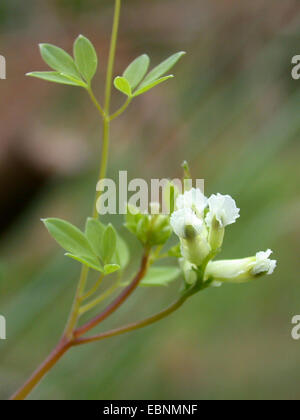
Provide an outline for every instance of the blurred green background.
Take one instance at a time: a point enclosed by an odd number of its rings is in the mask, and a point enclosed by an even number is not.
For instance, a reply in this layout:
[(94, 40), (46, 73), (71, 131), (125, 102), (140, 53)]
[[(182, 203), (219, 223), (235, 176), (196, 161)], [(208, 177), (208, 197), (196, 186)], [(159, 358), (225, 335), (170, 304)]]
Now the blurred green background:
[[(291, 339), (291, 317), (300, 313), (299, 260), (299, 189), (300, 83), (291, 79), (291, 57), (300, 53), (300, 10), (298, 0), (258, 0), (238, 2), (230, 0), (124, 0), (115, 73), (119, 74), (133, 58), (146, 51), (155, 63), (174, 52), (185, 49), (188, 54), (175, 69), (176, 79), (138, 99), (113, 126), (109, 177), (117, 177), (118, 170), (128, 170), (129, 178), (139, 177), (148, 179), (180, 176), (180, 165), (183, 159), (189, 160), (194, 177), (205, 179), (206, 193), (219, 192), (232, 194), (241, 208), (241, 219), (228, 230), (222, 256), (232, 258), (248, 256), (271, 247), (279, 263), (275, 275), (244, 285), (227, 285), (196, 296), (172, 317), (144, 330), (72, 350), (63, 359), (31, 395), (31, 399), (300, 399), (300, 343)], [(71, 0), (6, 0), (0, 3), (0, 52), (7, 59), (7, 81), (0, 81), (1, 94), (0, 109), (0, 313), (7, 318), (7, 341), (0, 341), (0, 398), (5, 399), (22, 384), (55, 345), (64, 327), (74, 293), (80, 266), (67, 260), (40, 223), (40, 218), (53, 216), (65, 218), (81, 227), (90, 211), (95, 188), (100, 150), (100, 124), (96, 113), (82, 90), (25, 78), (25, 72), (46, 69), (39, 55), (37, 44), (41, 42), (54, 43), (70, 51), (74, 38), (81, 32), (93, 41), (100, 55), (100, 68), (95, 81), (95, 89), (101, 99), (111, 27), (113, 1)], [(104, 324), (99, 331), (151, 314), (174, 300), (178, 290), (178, 283), (169, 288), (139, 290), (121, 310)], [(132, 263), (128, 271), (129, 278), (135, 270), (141, 249), (133, 237), (121, 230), (131, 245)], [(124, 98), (115, 92), (112, 107), (117, 108)], [(111, 221), (121, 227), (122, 219), (114, 216)]]

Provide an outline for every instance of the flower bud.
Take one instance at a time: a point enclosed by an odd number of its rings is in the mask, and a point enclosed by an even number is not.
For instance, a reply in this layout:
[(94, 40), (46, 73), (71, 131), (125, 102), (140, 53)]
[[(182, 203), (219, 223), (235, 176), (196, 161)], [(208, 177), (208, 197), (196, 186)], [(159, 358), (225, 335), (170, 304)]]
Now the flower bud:
[(172, 229), (171, 229), (169, 217), (165, 215), (159, 215), (155, 216), (151, 216), (150, 228), (148, 234), (148, 241), (149, 245), (161, 245), (165, 244), (170, 237), (172, 233)]
[(241, 283), (247, 282), (260, 276), (265, 274), (269, 275), (273, 273), (276, 267), (277, 261), (269, 259), (272, 252), (270, 249), (265, 252), (258, 252), (255, 256), (247, 258), (234, 260), (227, 260), (212, 262), (208, 264), (205, 275), (206, 279), (211, 279), (214, 281), (222, 282)]
[(196, 283), (197, 279), (197, 274), (194, 269), (195, 268), (190, 262), (183, 258), (180, 258), (179, 263), (184, 275), (185, 282), (189, 285), (193, 285)]
[(225, 229), (214, 216), (212, 220), (209, 232), (209, 238), (208, 240), (211, 247), (212, 251), (216, 251), (221, 248), (223, 243), (225, 231)]
[(137, 208), (132, 206), (128, 206), (128, 211), (126, 217), (126, 221), (125, 225), (129, 231), (130, 231), (145, 245), (150, 246), (163, 245), (168, 240), (172, 233), (169, 217), (165, 215), (157, 214), (160, 208), (159, 204), (151, 203), (151, 212), (155, 213), (152, 215), (145, 213), (141, 213)]

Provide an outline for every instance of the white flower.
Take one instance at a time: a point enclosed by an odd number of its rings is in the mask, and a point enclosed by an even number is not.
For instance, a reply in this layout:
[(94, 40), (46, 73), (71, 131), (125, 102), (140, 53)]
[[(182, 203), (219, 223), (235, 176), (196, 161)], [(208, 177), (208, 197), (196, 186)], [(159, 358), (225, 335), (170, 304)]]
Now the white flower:
[(255, 257), (251, 257), (242, 259), (217, 261), (208, 263), (206, 273), (206, 279), (211, 278), (216, 281), (226, 282), (241, 283), (249, 281), (257, 276), (261, 274), (269, 274), (267, 275), (273, 274), (277, 261), (268, 259), (272, 252), (270, 249), (265, 252), (258, 252)]
[(222, 195), (218, 193), (217, 195), (213, 195), (208, 199), (209, 211), (206, 217), (206, 223), (211, 226), (214, 216), (219, 223), (221, 227), (224, 227), (231, 224), (235, 223), (236, 219), (240, 217), (239, 213), (241, 209), (237, 208), (235, 200), (231, 196), (227, 195)]
[(204, 195), (200, 189), (192, 188), (192, 189), (177, 197), (176, 204), (177, 209), (189, 208), (193, 210), (199, 217), (202, 217), (203, 215), (204, 210), (207, 206), (207, 199)]
[(210, 246), (207, 241), (207, 229), (203, 220), (198, 217), (190, 208), (185, 208), (178, 210), (172, 214), (170, 222), (173, 229), (176, 235), (179, 236), (181, 244), (181, 252), (183, 257), (188, 261), (196, 266), (200, 266), (211, 251)]
[(270, 255), (271, 256), (272, 252), (269, 248), (266, 252), (261, 251), (256, 254), (256, 262), (252, 270), (253, 274), (256, 275), (261, 273), (265, 273), (269, 275), (271, 275), (274, 271), (276, 267), (278, 261), (269, 259)]
[(204, 227), (203, 221), (197, 217), (195, 213), (189, 208), (183, 208), (176, 211), (172, 214), (170, 221), (172, 228), (176, 235), (180, 238), (186, 238), (186, 226), (190, 226), (194, 229), (196, 234), (201, 234)]
[(248, 281), (251, 276), (251, 271), (255, 262), (252, 258), (244, 258), (246, 259), (225, 260), (221, 260), (213, 262), (209, 262), (206, 271), (206, 277), (214, 279), (215, 281), (226, 282), (234, 282), (238, 283), (241, 282)]

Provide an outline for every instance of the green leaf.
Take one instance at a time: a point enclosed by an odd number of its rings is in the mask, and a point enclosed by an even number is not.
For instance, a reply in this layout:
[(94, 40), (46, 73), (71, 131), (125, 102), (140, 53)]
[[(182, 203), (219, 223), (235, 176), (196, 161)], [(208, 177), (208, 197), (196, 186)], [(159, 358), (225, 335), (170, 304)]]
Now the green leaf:
[(169, 79), (173, 78), (174, 77), (173, 75), (169, 75), (169, 76), (164, 77), (148, 84), (146, 85), (145, 86), (143, 82), (143, 87), (139, 88), (134, 94), (133, 96), (135, 97), (147, 92), (148, 91), (158, 85), (164, 82)]
[(101, 257), (102, 247), (102, 240), (106, 227), (105, 225), (104, 225), (98, 220), (92, 218), (88, 218), (86, 225), (85, 233), (88, 240), (93, 250), (98, 257)]
[(50, 218), (52, 219), (48, 219), (42, 220), (51, 235), (58, 243), (63, 248), (69, 252), (65, 255), (80, 262), (85, 265), (94, 269), (102, 272), (103, 268), (100, 263), (97, 257), (94, 253), (88, 241), (82, 232), (77, 228), (68, 222), (60, 219)]
[(170, 70), (178, 61), (184, 54), (185, 56), (185, 52), (180, 52), (173, 55), (164, 61), (150, 72), (142, 83), (140, 87), (141, 88), (142, 88), (150, 84), (160, 78)]
[(78, 79), (81, 79), (80, 75), (77, 69), (73, 59), (67, 52), (62, 49), (51, 44), (40, 44), (40, 50), (42, 57), (47, 64), (54, 70), (64, 74), (69, 75)]
[(87, 256), (81, 256), (75, 255), (68, 253), (67, 253), (64, 255), (75, 260), (95, 270), (103, 273), (104, 271), (103, 267), (102, 266), (97, 258), (90, 258)]
[(117, 235), (117, 239), (116, 250), (115, 255), (116, 261), (120, 266), (123, 270), (128, 264), (130, 259), (130, 254), (129, 249), (126, 243), (123, 239), (118, 233)]
[(85, 256), (94, 255), (93, 251), (88, 241), (83, 233), (76, 227), (70, 223), (61, 219), (55, 218), (50, 218), (42, 220), (51, 235), (59, 244), (64, 249), (72, 254), (76, 255)]
[(120, 270), (121, 267), (119, 265), (115, 264), (108, 264), (104, 266), (104, 271), (106, 275), (112, 274), (113, 273), (119, 270)]
[(51, 235), (58, 243), (63, 248), (69, 252), (65, 255), (76, 260), (98, 271), (104, 271), (97, 257), (94, 253), (87, 239), (83, 233), (77, 228), (71, 224), (63, 220), (51, 218), (52, 219), (48, 219), (42, 220)]
[(124, 94), (131, 98), (132, 94), (132, 91), (128, 80), (124, 77), (119, 77), (119, 76), (115, 78), (114, 82), (114, 86), (120, 91)]
[(103, 236), (101, 244), (101, 257), (104, 263), (106, 264), (110, 264), (115, 253), (116, 249), (117, 239), (117, 235), (115, 230), (111, 224), (109, 224), (106, 228), (104, 233)]
[(51, 82), (68, 85), (75, 86), (84, 87), (88, 86), (81, 80), (79, 80), (69, 76), (67, 76), (58, 72), (48, 72), (44, 71), (46, 72), (35, 72), (27, 73), (26, 75), (28, 76), (37, 78)]
[(74, 56), (77, 67), (81, 74), (89, 84), (94, 76), (97, 70), (98, 63), (98, 59), (96, 51), (93, 45), (87, 38), (82, 35), (79, 35), (74, 44)]
[(181, 272), (180, 268), (171, 266), (166, 266), (162, 267), (154, 267), (150, 268), (146, 276), (142, 281), (139, 286), (168, 286), (168, 284), (175, 280), (181, 273)]
[(132, 62), (127, 68), (123, 74), (123, 75), (128, 81), (130, 85), (132, 90), (134, 90), (143, 79), (147, 72), (150, 64), (150, 59), (148, 55), (144, 54), (139, 57)]

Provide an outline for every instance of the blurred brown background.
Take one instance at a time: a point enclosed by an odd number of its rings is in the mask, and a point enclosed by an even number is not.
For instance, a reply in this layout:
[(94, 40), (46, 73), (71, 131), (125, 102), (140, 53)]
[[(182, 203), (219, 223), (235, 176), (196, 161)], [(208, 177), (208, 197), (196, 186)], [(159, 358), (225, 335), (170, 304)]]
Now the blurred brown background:
[[(179, 176), (181, 160), (189, 160), (195, 177), (205, 179), (207, 194), (218, 192), (232, 194), (241, 208), (241, 218), (227, 233), (223, 257), (242, 257), (270, 247), (279, 261), (276, 275), (251, 284), (213, 289), (193, 298), (179, 313), (149, 329), (71, 351), (33, 393), (32, 398), (57, 399), (299, 399), (300, 343), (293, 341), (290, 334), (292, 315), (300, 314), (299, 261), (299, 187), (300, 83), (291, 79), (291, 58), (300, 52), (300, 9), (298, 0), (258, 0), (238, 2), (229, 0), (124, 0), (115, 73), (120, 74), (131, 60), (142, 53), (149, 53), (153, 65), (174, 52), (185, 50), (188, 54), (175, 69), (176, 79), (136, 100), (125, 115), (113, 124), (109, 177), (117, 177), (118, 170), (128, 170), (129, 177), (154, 178)], [(0, 80), (1, 97), (0, 106), (0, 314), (6, 315), (8, 340), (0, 342), (0, 398), (5, 399), (21, 384), (55, 344), (63, 329), (75, 289), (79, 265), (65, 259), (40, 222), (40, 218), (53, 216), (65, 218), (81, 227), (90, 211), (95, 187), (100, 150), (100, 122), (84, 91), (27, 78), (23, 75), (29, 71), (47, 69), (39, 55), (38, 42), (51, 42), (71, 52), (73, 40), (81, 32), (92, 40), (100, 56), (100, 66), (94, 85), (99, 98), (103, 98), (103, 86), (112, 20), (112, 0), (95, 1), (91, 0), (3, 0), (0, 5), (0, 53), (7, 59), (7, 80)], [(178, 284), (166, 289), (139, 291), (118, 314), (105, 324), (105, 328), (151, 313), (171, 302), (178, 290)], [(141, 251), (137, 243), (124, 231), (124, 235), (130, 242), (133, 256)], [(113, 99), (114, 109), (122, 103), (123, 98), (116, 92)], [(117, 216), (112, 221), (121, 227), (122, 220)], [(128, 276), (136, 269), (133, 261)]]

